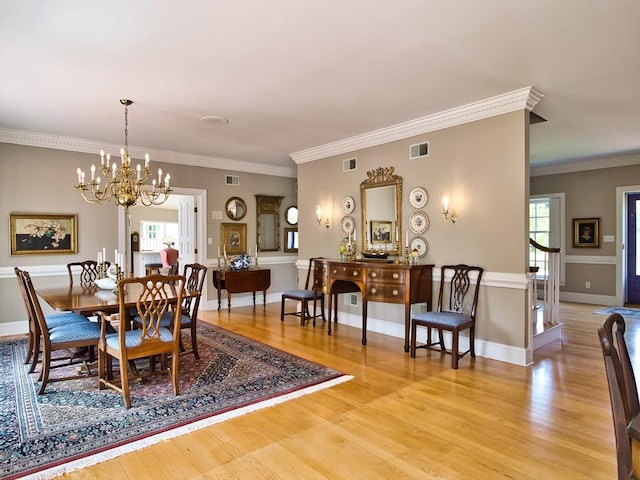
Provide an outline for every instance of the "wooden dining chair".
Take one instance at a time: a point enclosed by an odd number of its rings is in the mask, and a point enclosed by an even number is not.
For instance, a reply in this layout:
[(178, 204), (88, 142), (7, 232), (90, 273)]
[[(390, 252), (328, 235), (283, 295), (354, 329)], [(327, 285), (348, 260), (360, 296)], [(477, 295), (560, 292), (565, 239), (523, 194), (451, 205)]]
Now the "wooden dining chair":
[[(119, 324), (115, 332), (110, 333), (112, 316), (102, 312), (98, 313), (101, 324), (100, 340), (98, 346), (98, 360), (99, 390), (108, 387), (120, 392), (123, 396), (125, 406), (128, 410), (131, 406), (128, 367), (135, 359), (163, 357), (161, 370), (157, 371), (149, 369), (146, 373), (137, 372), (139, 377), (159, 373), (170, 374), (174, 393), (179, 394), (178, 376), (179, 372), (179, 352), (180, 328), (171, 329), (160, 324), (166, 315), (171, 315), (171, 323), (176, 325), (182, 313), (182, 304), (185, 282), (185, 276), (170, 276), (153, 274), (145, 277), (128, 278), (118, 282), (119, 315)], [(135, 310), (138, 321), (138, 329), (129, 329), (130, 309), (126, 304), (132, 300), (127, 295), (127, 287), (132, 284), (138, 284), (141, 290), (136, 302)], [(113, 359), (118, 359), (120, 379), (111, 377), (111, 367)], [(168, 355), (172, 356), (170, 366), (166, 360)], [(172, 295), (176, 301), (171, 300)]]
[[(432, 312), (426, 312), (413, 316), (411, 321), (410, 348), (410, 357), (416, 357), (416, 348), (423, 348), (435, 350), (452, 355), (451, 367), (457, 370), (459, 359), (468, 353), (475, 359), (475, 332), (476, 316), (479, 292), (483, 271), (481, 267), (459, 264), (441, 266), (441, 274), (437, 310)], [(469, 329), (469, 347), (465, 352), (459, 353), (459, 332)], [(427, 344), (417, 345), (417, 329), (420, 325), (427, 328)], [(451, 349), (446, 349), (444, 341), (443, 331), (451, 331), (452, 345)], [(432, 329), (438, 330), (438, 340), (432, 340)], [(474, 282), (476, 287), (471, 288)]]
[(613, 419), (617, 458), (617, 472), (619, 480), (631, 478), (632, 463), (631, 440), (627, 431), (627, 427), (631, 420), (640, 413), (638, 393), (633, 370), (624, 335), (625, 331), (625, 322), (623, 317), (616, 313), (609, 316), (598, 330), (598, 334), (603, 354), (605, 369), (609, 391)]
[[(324, 294), (311, 288), (310, 289), (311, 273), (314, 271), (315, 259), (310, 257), (305, 283), (304, 289), (292, 290), (285, 291), (282, 295), (281, 302), (281, 321), (284, 321), (284, 317), (288, 315), (300, 317), (300, 324), (304, 326), (307, 320), (312, 320), (315, 327), (316, 323), (316, 318), (320, 316), (325, 320), (324, 305)], [(301, 304), (300, 310), (286, 312), (286, 300), (291, 300)], [(315, 313), (318, 299), (320, 302), (320, 314)], [(313, 314), (309, 309), (309, 302), (313, 302)]]
[[(70, 285), (74, 285), (74, 274), (79, 274), (79, 278), (81, 286), (87, 286), (92, 285), (94, 281), (98, 278), (98, 269), (97, 271), (98, 263), (94, 260), (84, 260), (86, 261), (73, 262), (67, 263), (67, 267)], [(108, 268), (111, 262), (105, 262)]]
[[(24, 365), (31, 363), (28, 373), (34, 373), (37, 363), (40, 363), (41, 347), (41, 330), (28, 294), (27, 285), (28, 272), (15, 267), (14, 269), (23, 301), (25, 306), (29, 328), (27, 350)], [(58, 313), (43, 315), (48, 331), (54, 328), (71, 324), (89, 322), (88, 318), (74, 312), (62, 312)], [(72, 352), (67, 357), (57, 357), (60, 359), (72, 360), (75, 356)]]
[[(77, 372), (70, 376), (53, 379), (49, 379), (49, 375), (52, 364), (52, 355), (54, 351), (79, 349), (85, 347), (97, 347), (100, 336), (100, 328), (98, 324), (88, 321), (57, 325), (51, 328), (47, 323), (30, 276), (25, 270), (21, 274), (27, 295), (27, 299), (31, 314), (37, 321), (42, 341), (42, 368), (39, 379), (40, 383), (38, 395), (44, 394), (47, 384), (51, 381), (60, 381), (79, 378)], [(91, 373), (88, 367), (86, 372)]]
[[(180, 336), (180, 351), (184, 353), (188, 353), (192, 352), (196, 359), (200, 359), (197, 346), (197, 318), (201, 296), (207, 272), (207, 267), (197, 263), (184, 265), (183, 275), (186, 279), (185, 288), (186, 290), (199, 292), (197, 296), (184, 298), (182, 305), (182, 311), (180, 317), (180, 330), (185, 329), (189, 329), (191, 338), (191, 352), (186, 352)], [(173, 329), (172, 319), (170, 314), (166, 314), (161, 323), (162, 326), (169, 326)], [(175, 265), (177, 269), (177, 263)]]

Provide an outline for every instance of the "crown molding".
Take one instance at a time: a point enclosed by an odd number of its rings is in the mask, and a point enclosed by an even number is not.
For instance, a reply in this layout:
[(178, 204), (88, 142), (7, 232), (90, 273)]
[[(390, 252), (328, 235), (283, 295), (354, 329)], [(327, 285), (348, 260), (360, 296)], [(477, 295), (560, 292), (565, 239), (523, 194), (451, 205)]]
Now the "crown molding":
[[(222, 158), (187, 154), (161, 150), (150, 150), (139, 147), (129, 146), (130, 157), (140, 159), (144, 158), (145, 153), (149, 153), (153, 160), (173, 164), (242, 172), (293, 178), (297, 178), (297, 169), (293, 167), (283, 167), (254, 163)], [(121, 145), (106, 144), (88, 140), (4, 128), (0, 128), (0, 142), (14, 144), (92, 154), (97, 154), (101, 150), (119, 152)]]
[(335, 142), (289, 154), (296, 164), (304, 163), (395, 141), (438, 130), (524, 109), (531, 111), (545, 95), (528, 86), (520, 89), (465, 105), (363, 134)]
[(533, 177), (577, 172), (591, 170), (629, 166), (640, 164), (640, 152), (635, 152), (623, 153), (614, 157), (610, 156), (606, 156), (592, 159), (587, 159), (559, 164), (552, 164), (536, 166), (531, 165), (530, 172), (530, 176)]

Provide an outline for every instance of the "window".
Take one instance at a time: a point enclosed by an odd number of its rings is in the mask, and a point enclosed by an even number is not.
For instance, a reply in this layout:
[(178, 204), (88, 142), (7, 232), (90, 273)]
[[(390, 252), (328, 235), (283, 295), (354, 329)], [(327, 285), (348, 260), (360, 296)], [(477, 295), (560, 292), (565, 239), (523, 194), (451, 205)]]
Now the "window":
[[(561, 248), (564, 243), (564, 193), (552, 194), (533, 196), (530, 198), (529, 209), (529, 222), (530, 238), (543, 246), (557, 248)], [(547, 271), (547, 254), (530, 246), (529, 249), (529, 266), (537, 266), (539, 270), (536, 277), (539, 279), (545, 278)], [(561, 250), (560, 265), (560, 277), (561, 285), (564, 281), (564, 250)]]
[(172, 223), (152, 221), (141, 221), (140, 250), (143, 251), (159, 251), (163, 249), (163, 243), (165, 239), (169, 239), (174, 242), (178, 242), (179, 231), (177, 223)]

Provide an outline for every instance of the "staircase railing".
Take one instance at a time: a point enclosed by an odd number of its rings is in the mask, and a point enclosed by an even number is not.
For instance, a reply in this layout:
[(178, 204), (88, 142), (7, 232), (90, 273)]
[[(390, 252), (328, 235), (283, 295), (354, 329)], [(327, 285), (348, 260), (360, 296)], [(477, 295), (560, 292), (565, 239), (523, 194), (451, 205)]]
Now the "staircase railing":
[[(534, 240), (530, 238), (530, 245), (536, 249), (544, 252), (546, 261), (546, 267), (543, 273), (543, 322), (554, 325), (557, 324), (559, 317), (559, 296), (560, 274), (560, 255), (561, 249), (542, 246)], [(534, 282), (537, 281), (534, 274)]]

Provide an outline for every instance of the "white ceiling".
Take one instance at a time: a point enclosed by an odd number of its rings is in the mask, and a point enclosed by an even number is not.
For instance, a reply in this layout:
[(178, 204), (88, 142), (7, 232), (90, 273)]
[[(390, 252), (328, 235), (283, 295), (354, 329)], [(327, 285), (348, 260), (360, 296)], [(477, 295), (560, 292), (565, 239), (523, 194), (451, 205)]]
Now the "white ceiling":
[[(129, 112), (129, 144), (153, 152), (178, 152), (206, 159), (222, 159), (289, 168), (296, 167), (288, 155), (530, 86), (545, 95), (533, 111), (549, 121), (531, 127), (531, 161), (535, 165), (640, 151), (640, 0), (460, 0), (194, 1), (58, 1), (0, 0), (0, 129), (81, 139), (107, 146), (122, 144), (124, 135), (122, 97), (135, 101)], [(201, 123), (205, 114), (228, 118), (228, 125)]]

